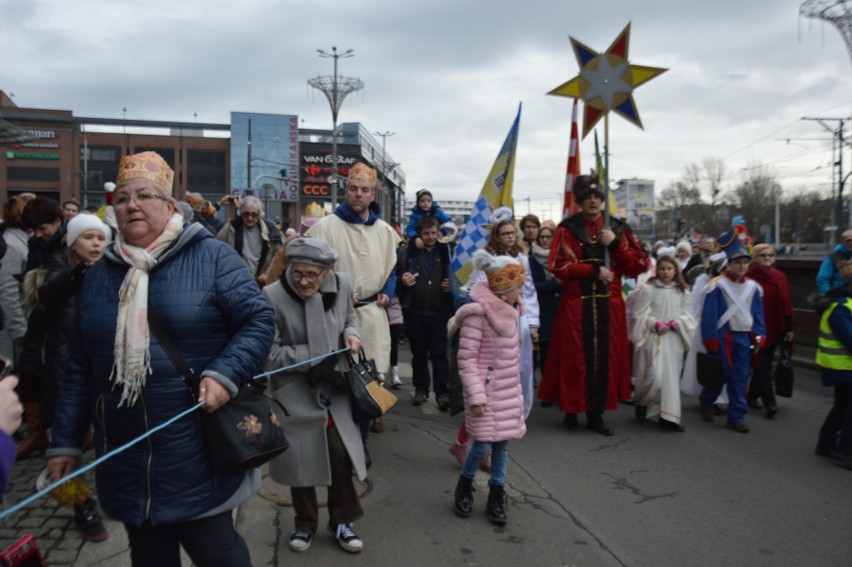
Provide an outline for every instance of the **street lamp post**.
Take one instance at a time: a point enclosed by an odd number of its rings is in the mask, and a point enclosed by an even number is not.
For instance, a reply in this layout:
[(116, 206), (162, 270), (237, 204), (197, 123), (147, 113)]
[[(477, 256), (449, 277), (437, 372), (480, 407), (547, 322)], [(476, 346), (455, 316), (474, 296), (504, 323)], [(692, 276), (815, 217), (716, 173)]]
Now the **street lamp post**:
[(248, 127), (247, 150), (247, 183), (248, 185), (247, 190), (253, 190), (253, 186), (251, 178), (252, 147), (252, 120), (250, 117), (248, 120)]
[[(386, 138), (395, 135), (395, 132), (387, 131), (383, 132), (374, 132), (374, 135), (382, 137), (382, 184), (387, 191), (386, 153)], [(392, 213), (395, 201), (392, 191), (389, 195), (390, 199), (391, 209)]]
[(337, 122), (339, 110), (345, 98), (351, 93), (362, 89), (364, 84), (360, 79), (338, 75), (337, 71), (339, 58), (346, 58), (353, 57), (354, 50), (349, 49), (342, 53), (338, 53), (336, 47), (331, 47), (333, 52), (329, 53), (317, 48), (320, 57), (333, 59), (333, 76), (317, 76), (307, 81), (310, 86), (322, 92), (329, 101), (333, 119), (332, 138), (332, 179), (333, 183), (332, 200), (332, 207), (336, 209), (338, 186), (337, 182), (338, 170), (337, 147)]

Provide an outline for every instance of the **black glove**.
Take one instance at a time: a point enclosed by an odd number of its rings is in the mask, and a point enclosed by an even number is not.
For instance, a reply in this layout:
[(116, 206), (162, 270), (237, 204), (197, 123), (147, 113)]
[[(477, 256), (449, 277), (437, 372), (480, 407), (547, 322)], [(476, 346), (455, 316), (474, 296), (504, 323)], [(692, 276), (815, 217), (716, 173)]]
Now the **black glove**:
[(310, 387), (314, 388), (326, 384), (333, 384), (340, 381), (338, 377), (340, 373), (334, 370), (337, 360), (337, 356), (328, 356), (315, 365), (311, 367), (308, 371), (306, 380)]

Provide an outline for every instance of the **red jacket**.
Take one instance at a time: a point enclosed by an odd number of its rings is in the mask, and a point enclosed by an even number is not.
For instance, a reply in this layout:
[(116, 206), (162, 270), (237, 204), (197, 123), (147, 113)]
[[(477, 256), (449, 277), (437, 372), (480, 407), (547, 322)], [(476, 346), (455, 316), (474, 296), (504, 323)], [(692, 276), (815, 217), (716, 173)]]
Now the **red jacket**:
[(771, 345), (782, 339), (785, 333), (793, 330), (793, 319), (794, 315), (790, 290), (786, 276), (780, 271), (774, 268), (764, 270), (752, 264), (747, 273), (747, 277), (757, 282), (763, 290), (763, 303), (766, 331), (765, 344)]

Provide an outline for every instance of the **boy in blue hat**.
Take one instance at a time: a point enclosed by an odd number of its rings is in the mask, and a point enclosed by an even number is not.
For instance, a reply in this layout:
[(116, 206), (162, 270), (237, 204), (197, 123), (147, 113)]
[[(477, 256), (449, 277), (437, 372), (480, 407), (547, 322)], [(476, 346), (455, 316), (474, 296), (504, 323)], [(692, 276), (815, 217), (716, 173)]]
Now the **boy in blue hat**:
[[(709, 282), (706, 289), (701, 322), (701, 330), (704, 344), (708, 353), (722, 358), (724, 384), (726, 384), (729, 401), (727, 411), (727, 426), (740, 433), (748, 433), (749, 429), (744, 419), (747, 410), (746, 391), (748, 384), (751, 359), (763, 345), (765, 334), (765, 326), (761, 286), (745, 276), (751, 261), (750, 240), (743, 225), (738, 225), (718, 238), (719, 247), (728, 257), (727, 271)], [(711, 423), (714, 419), (712, 407), (722, 390), (711, 391), (704, 387), (700, 395), (701, 412), (703, 420)]]

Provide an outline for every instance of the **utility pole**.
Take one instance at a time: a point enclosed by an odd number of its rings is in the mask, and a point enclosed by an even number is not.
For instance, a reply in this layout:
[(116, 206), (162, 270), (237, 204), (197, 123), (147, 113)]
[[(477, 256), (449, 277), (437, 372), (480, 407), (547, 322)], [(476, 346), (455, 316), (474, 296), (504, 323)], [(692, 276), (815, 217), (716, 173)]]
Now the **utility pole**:
[(332, 209), (337, 207), (338, 180), (337, 135), (337, 122), (339, 110), (345, 98), (351, 93), (362, 89), (364, 84), (360, 79), (342, 76), (338, 76), (338, 59), (353, 57), (354, 50), (349, 49), (342, 53), (338, 53), (336, 47), (331, 47), (333, 52), (329, 53), (317, 48), (320, 58), (333, 58), (333, 76), (318, 76), (308, 80), (310, 86), (322, 92), (328, 100), (331, 108), (333, 122), (332, 135), (332, 175), (329, 182), (333, 185), (332, 194)]
[[(833, 135), (833, 141), (838, 141), (837, 160), (832, 155), (832, 176), (837, 171), (837, 193), (832, 216), (832, 224), (835, 228), (830, 235), (830, 248), (834, 248), (835, 244), (840, 241), (840, 236), (843, 231), (843, 190), (846, 179), (843, 174), (843, 155), (845, 143), (844, 139), (845, 123), (848, 119), (843, 118), (802, 117), (802, 120), (808, 120), (817, 122)], [(839, 123), (837, 129), (833, 129), (825, 123), (828, 121)]]
[(251, 171), (252, 153), (252, 120), (250, 117), (248, 120), (248, 133), (247, 156), (247, 186), (246, 190), (248, 191), (252, 189)]

